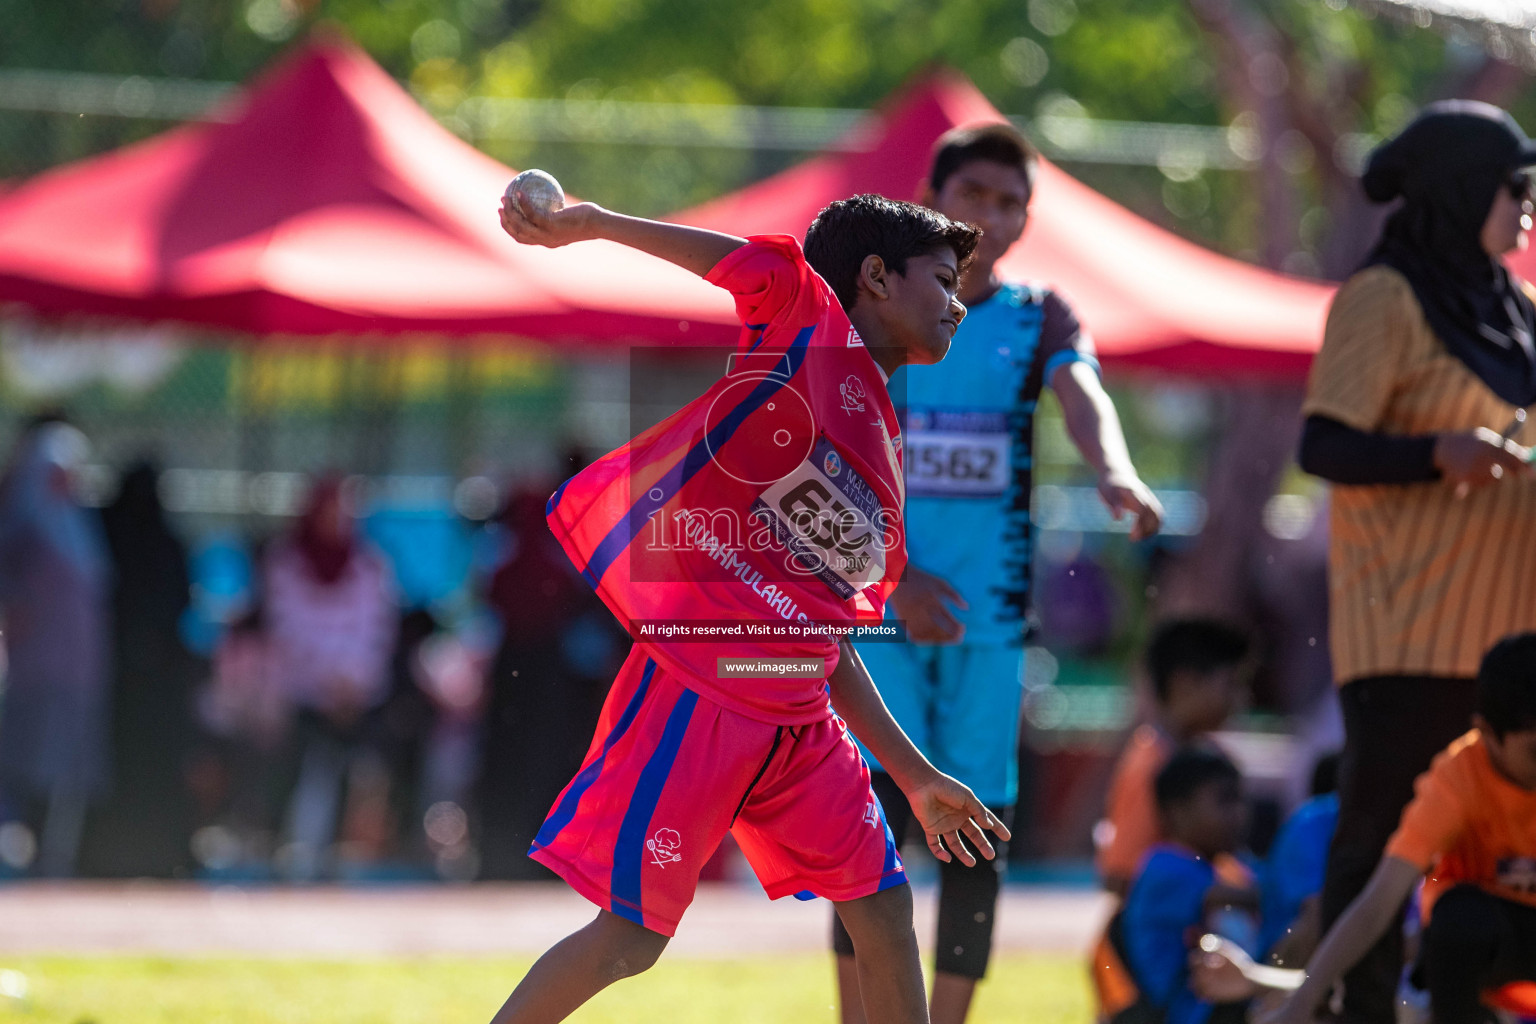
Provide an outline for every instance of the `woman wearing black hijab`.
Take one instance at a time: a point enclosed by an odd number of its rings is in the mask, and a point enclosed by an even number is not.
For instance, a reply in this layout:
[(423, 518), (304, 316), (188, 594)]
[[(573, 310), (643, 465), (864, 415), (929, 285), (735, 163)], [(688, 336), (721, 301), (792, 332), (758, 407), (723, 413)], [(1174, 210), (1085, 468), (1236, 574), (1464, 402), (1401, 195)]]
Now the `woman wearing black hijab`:
[[(1378, 204), (1400, 200), (1370, 258), (1336, 295), (1309, 385), (1300, 455), (1303, 469), (1331, 481), (1330, 644), (1345, 726), (1339, 817), (1322, 900), (1326, 928), (1364, 886), (1412, 793), (1413, 782), (1438, 752), (1470, 727), (1476, 669), (1483, 654), (1503, 636), (1536, 629), (1536, 481), (1528, 461), (1536, 427), (1525, 418), (1536, 399), (1536, 312), (1527, 286), (1511, 274), (1501, 257), (1523, 246), (1532, 221), (1531, 183), (1522, 169), (1536, 162), (1536, 147), (1507, 113), (1484, 103), (1450, 101), (1431, 105), (1403, 131), (1373, 152), (1361, 184)], [(1344, 1019), (1391, 1024), (1402, 961), (1401, 929), (1394, 928), (1345, 979)]]
[(196, 809), (186, 783), (187, 763), (196, 738), (192, 693), (207, 667), (180, 643), (180, 620), (190, 602), (191, 584), (186, 550), (168, 522), (158, 494), (159, 470), (143, 461), (124, 474), (117, 498), (102, 511), (101, 520), (114, 568), (113, 610), (112, 787), (110, 798), (89, 817), (80, 861), (83, 874), (110, 877), (173, 877), (190, 869), (190, 841)]

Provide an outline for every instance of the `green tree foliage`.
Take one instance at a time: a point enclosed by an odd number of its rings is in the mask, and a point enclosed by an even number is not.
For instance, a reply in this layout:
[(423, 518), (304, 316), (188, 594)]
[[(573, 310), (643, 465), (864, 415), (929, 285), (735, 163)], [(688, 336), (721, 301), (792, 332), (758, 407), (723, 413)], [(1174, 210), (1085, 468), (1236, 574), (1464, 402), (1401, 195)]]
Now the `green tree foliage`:
[[(1070, 112), (1108, 119), (1217, 125), (1249, 123), (1256, 88), (1282, 90), (1294, 131), (1264, 158), (1283, 162), (1295, 196), (1291, 213), (1298, 269), (1311, 269), (1333, 228), (1350, 150), (1339, 141), (1393, 131), (1423, 101), (1464, 90), (1486, 58), (1466, 45), (1319, 0), (982, 0), (938, 5), (924, 0), (760, 0), (746, 5), (704, 0), (48, 0), (0, 0), (0, 66), (236, 81), (246, 79), (321, 21), (339, 24), (451, 126), (455, 106), (472, 96), (840, 107), (869, 107), (928, 66), (944, 63), (964, 71), (1006, 113)], [(475, 142), (513, 165), (549, 164), (578, 192), (651, 214), (702, 200), (800, 159), (799, 153), (479, 138)], [(1255, 175), (1228, 171), (1073, 165), (1073, 173), (1171, 227), (1251, 258), (1267, 252)], [(0, 140), (22, 159), (0, 167), (0, 175), (37, 168), (32, 150), (65, 160), (157, 129), (156, 123), (66, 125), (33, 119), (19, 135), (14, 114), (2, 116)], [(1279, 67), (1255, 66), (1221, 30), (1223, 17), (1265, 40)], [(1536, 99), (1523, 81), (1494, 95), (1533, 123)]]

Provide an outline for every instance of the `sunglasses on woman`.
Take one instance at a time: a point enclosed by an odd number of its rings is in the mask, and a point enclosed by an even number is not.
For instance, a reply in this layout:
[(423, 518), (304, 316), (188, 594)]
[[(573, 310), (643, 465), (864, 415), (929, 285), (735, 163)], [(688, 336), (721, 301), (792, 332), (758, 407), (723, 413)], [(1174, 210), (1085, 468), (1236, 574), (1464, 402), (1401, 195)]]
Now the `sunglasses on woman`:
[(1521, 171), (1513, 173), (1507, 180), (1505, 186), (1513, 199), (1520, 201), (1532, 198), (1532, 177), (1528, 172)]

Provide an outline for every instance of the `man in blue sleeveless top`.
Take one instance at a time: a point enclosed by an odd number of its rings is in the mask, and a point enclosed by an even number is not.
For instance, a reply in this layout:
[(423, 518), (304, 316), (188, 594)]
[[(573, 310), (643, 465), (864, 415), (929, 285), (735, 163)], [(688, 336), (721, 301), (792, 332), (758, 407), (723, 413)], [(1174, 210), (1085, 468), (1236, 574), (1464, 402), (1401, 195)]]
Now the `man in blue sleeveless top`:
[[(1038, 160), (1034, 147), (1006, 123), (956, 129), (939, 139), (923, 202), (947, 216), (982, 228), (982, 239), (958, 294), (968, 311), (945, 361), (892, 375), (891, 394), (904, 408), (908, 569), (889, 607), (907, 626), (908, 642), (859, 644), (860, 653), (894, 718), (934, 764), (969, 785), (989, 808), (1009, 821), (1017, 793), (1016, 758), (1022, 689), (1022, 649), (1028, 630), (1032, 551), (1030, 508), (1034, 412), (1042, 387), (1055, 389), (1074, 445), (1098, 475), (1098, 491), (1116, 518), (1131, 517), (1131, 537), (1139, 539), (1157, 532), (1163, 511), (1130, 462), (1118, 416), (1101, 383), (1092, 342), (1065, 301), (1046, 287), (999, 280), (995, 264), (1024, 231)], [(989, 958), (1003, 855), (990, 864), (956, 870), (942, 864), (935, 982), (931, 999), (933, 1024), (961, 1024)], [(851, 942), (834, 921), (843, 1024), (864, 1024)], [(905, 800), (866, 750), (889, 824), (901, 839)]]

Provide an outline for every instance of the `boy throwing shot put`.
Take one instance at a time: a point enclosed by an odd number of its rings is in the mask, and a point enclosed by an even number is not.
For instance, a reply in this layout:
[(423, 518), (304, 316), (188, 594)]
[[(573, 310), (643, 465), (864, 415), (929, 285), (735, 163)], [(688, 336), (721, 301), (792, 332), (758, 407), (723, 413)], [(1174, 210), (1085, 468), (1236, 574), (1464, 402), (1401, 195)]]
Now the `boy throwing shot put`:
[[(589, 239), (610, 239), (675, 263), (732, 292), (745, 328), (732, 372), (688, 406), (566, 482), (549, 501), (549, 524), (578, 568), (638, 641), (612, 689), (582, 769), (556, 802), (530, 853), (601, 908), (592, 923), (558, 943), (535, 964), (495, 1017), (495, 1024), (561, 1021), (598, 991), (655, 963), (693, 896), (700, 869), (729, 829), (771, 897), (812, 894), (832, 900), (854, 940), (863, 1002), (872, 1021), (928, 1021), (906, 877), (850, 726), (878, 753), (940, 860), (994, 856), (985, 829), (1006, 840), (1008, 831), (965, 786), (935, 770), (892, 721), (852, 646), (809, 627), (877, 620), (905, 565), (899, 430), (884, 382), (903, 363), (941, 360), (965, 311), (954, 295), (977, 240), (975, 230), (910, 204), (863, 195), (827, 207), (807, 233), (805, 249), (785, 235), (748, 239), (624, 216), (584, 203), (547, 214), (504, 201), (502, 225), (517, 241), (554, 247)], [(658, 641), (645, 625), (663, 621), (741, 626), (745, 635), (705, 643)], [(808, 675), (780, 674), (761, 659), (789, 657), (812, 666)], [(780, 629), (771, 640), (744, 631), (748, 626)], [(726, 657), (762, 667), (732, 673)]]

